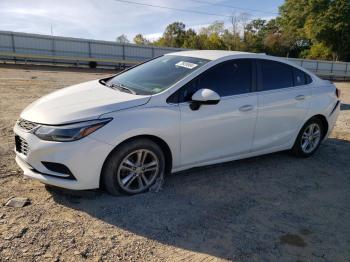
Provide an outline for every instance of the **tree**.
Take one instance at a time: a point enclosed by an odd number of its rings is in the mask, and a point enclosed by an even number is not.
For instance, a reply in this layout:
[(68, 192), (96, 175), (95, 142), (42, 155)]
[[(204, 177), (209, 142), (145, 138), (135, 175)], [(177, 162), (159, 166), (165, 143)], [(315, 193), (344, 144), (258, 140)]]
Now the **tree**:
[(224, 22), (220, 21), (214, 21), (213, 23), (206, 27), (201, 28), (200, 31), (201, 34), (207, 34), (205, 35), (210, 36), (212, 34), (222, 35), (225, 29), (224, 24)]
[(247, 41), (246, 40), (246, 33), (248, 22), (250, 19), (251, 15), (249, 13), (245, 13), (245, 12), (240, 14), (240, 18), (242, 27), (243, 35), (243, 42)]
[(286, 0), (284, 4), (280, 8), (280, 18), (284, 33), (294, 40), (293, 43), (295, 49), (298, 48), (302, 51), (320, 43), (331, 50), (333, 52), (336, 59), (341, 59), (345, 60), (350, 58), (350, 0)]
[(231, 42), (232, 50), (238, 50), (238, 42), (240, 41), (239, 30), (239, 25), (241, 21), (241, 19), (239, 15), (233, 14), (231, 18), (232, 32), (231, 38), (232, 38)]
[(268, 31), (267, 28), (267, 21), (262, 19), (255, 19), (246, 25), (245, 40), (245, 47), (247, 51), (258, 52), (265, 52), (264, 41), (265, 38)]
[(306, 51), (301, 53), (301, 57), (311, 59), (312, 59), (332, 60), (333, 56), (332, 51), (328, 47), (321, 43), (316, 43), (318, 44), (313, 44), (309, 50), (304, 50)]
[(275, 18), (277, 19), (272, 19), (268, 21), (264, 30), (265, 35), (263, 40), (264, 46), (265, 51), (270, 54), (280, 56), (289, 56), (289, 54), (292, 48), (293, 43), (293, 39), (289, 35), (284, 33), (279, 18)]
[(315, 12), (315, 14), (310, 16), (306, 23), (306, 30), (309, 36), (314, 39), (318, 42), (322, 43), (332, 51), (336, 60), (341, 59), (350, 59), (350, 0), (329, 0), (326, 7), (323, 12)]
[(289, 56), (289, 52), (291, 48), (291, 40), (284, 34), (278, 32), (272, 33), (274, 32), (269, 32), (264, 39), (264, 44), (266, 52), (272, 55), (281, 56)]
[(116, 39), (117, 42), (123, 44), (129, 43), (130, 42), (125, 34), (121, 34), (123, 35), (118, 36)]
[(213, 49), (215, 50), (226, 49), (222, 39), (217, 33), (213, 33), (208, 36), (208, 37), (206, 45), (206, 49)]
[[(197, 32), (192, 29), (186, 30), (185, 24), (181, 22), (175, 22), (167, 26), (161, 38), (156, 41), (152, 42), (153, 45), (196, 49), (217, 49), (240, 50), (255, 52), (264, 52), (272, 55), (296, 57), (344, 60), (350, 59), (350, 0), (286, 0), (279, 10), (279, 15), (275, 18), (269, 20), (257, 19), (250, 21), (250, 15), (246, 13), (233, 14), (230, 20), (231, 24), (229, 28), (225, 28), (225, 23), (221, 21), (215, 21), (207, 27), (203, 27)], [(146, 44), (150, 43), (140, 34), (134, 37), (134, 42), (140, 44)], [(117, 38), (122, 42), (125, 42), (126, 36), (124, 35)]]
[(173, 23), (168, 25), (166, 28), (161, 41), (167, 46), (172, 47), (182, 47), (184, 43), (186, 33), (185, 28), (185, 24), (184, 24), (181, 22), (175, 22)]
[(195, 49), (203, 49), (202, 43), (197, 35), (197, 34), (193, 29), (189, 29), (186, 31), (185, 38), (183, 45), (184, 48)]
[(145, 38), (142, 34), (138, 34), (133, 38), (133, 42), (136, 44), (141, 45), (149, 45), (150, 43), (150, 41)]
[(257, 19), (253, 20), (249, 23), (246, 26), (246, 31), (252, 33), (252, 34), (256, 34), (263, 33), (264, 29), (266, 29), (266, 22), (268, 21), (261, 19)]

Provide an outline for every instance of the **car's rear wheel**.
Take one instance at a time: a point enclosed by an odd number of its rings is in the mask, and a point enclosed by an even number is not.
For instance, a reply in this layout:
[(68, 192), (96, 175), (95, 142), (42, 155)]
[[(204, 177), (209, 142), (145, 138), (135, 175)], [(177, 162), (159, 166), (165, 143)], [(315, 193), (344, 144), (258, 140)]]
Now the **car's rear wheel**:
[(116, 195), (121, 193), (134, 194), (145, 192), (155, 183), (157, 179), (163, 175), (165, 166), (165, 157), (160, 147), (150, 139), (136, 139), (125, 143), (118, 147), (108, 158), (103, 168), (102, 179), (105, 189), (110, 193)]
[(294, 145), (292, 149), (292, 151), (296, 156), (301, 157), (308, 157), (315, 153), (319, 146), (324, 136), (324, 129), (321, 120), (317, 118), (313, 118), (308, 121), (303, 127), (299, 133)]

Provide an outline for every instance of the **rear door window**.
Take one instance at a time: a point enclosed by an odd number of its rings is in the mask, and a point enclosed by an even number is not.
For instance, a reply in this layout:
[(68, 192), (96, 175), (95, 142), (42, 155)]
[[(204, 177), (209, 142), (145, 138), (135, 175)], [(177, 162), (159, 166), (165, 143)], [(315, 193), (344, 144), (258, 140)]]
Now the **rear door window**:
[(264, 91), (269, 90), (273, 90), (290, 87), (294, 86), (293, 81), (293, 67), (290, 66), (281, 62), (266, 60), (259, 60), (261, 71), (260, 69), (261, 75), (261, 89)]

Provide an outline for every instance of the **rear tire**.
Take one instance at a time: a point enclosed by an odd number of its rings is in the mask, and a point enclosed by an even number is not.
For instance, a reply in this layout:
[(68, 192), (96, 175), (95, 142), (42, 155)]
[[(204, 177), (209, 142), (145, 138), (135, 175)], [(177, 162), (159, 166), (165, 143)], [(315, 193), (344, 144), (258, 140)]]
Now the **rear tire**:
[(165, 158), (162, 149), (154, 142), (148, 139), (140, 138), (125, 143), (119, 146), (107, 159), (102, 172), (102, 182), (106, 190), (113, 195), (119, 195), (122, 193), (130, 194), (131, 195), (145, 192), (149, 190), (151, 186), (155, 183), (157, 179), (163, 175), (165, 170)]
[(300, 131), (293, 147), (291, 151), (295, 156), (304, 158), (309, 157), (315, 153), (320, 145), (324, 136), (324, 127), (321, 120), (318, 118), (313, 118), (306, 122)]

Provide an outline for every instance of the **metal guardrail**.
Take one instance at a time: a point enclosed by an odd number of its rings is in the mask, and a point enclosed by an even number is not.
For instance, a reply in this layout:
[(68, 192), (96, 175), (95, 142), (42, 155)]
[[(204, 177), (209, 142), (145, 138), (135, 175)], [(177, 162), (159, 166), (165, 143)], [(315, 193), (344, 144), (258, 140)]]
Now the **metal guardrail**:
[[(130, 44), (122, 44), (115, 42), (53, 36), (4, 31), (0, 31), (0, 61), (5, 61), (31, 63), (36, 63), (65, 64), (79, 66), (88, 66), (92, 67), (96, 66), (103, 67), (124, 67), (133, 65), (160, 55), (186, 49), (172, 48), (168, 48)], [(313, 72), (323, 78), (334, 80), (350, 80), (350, 63), (342, 62), (313, 60), (289, 58), (286, 59)]]
[(322, 78), (333, 80), (350, 80), (350, 63), (348, 62), (329, 61), (321, 60), (298, 59), (292, 58), (288, 58), (288, 60), (308, 70), (313, 72), (317, 75)]
[(36, 63), (58, 63), (80, 65), (92, 65), (91, 62), (100, 66), (127, 66), (139, 63), (152, 58), (166, 53), (183, 50), (184, 49), (158, 47), (152, 46), (129, 44), (121, 44), (116, 42), (84, 39), (33, 34), (5, 31), (0, 31), (0, 60), (5, 61)]
[(121, 63), (128, 64), (137, 64), (140, 62), (138, 61), (129, 61), (114, 59), (101, 58), (81, 57), (56, 56), (48, 55), (23, 54), (14, 53), (8, 52), (0, 52), (0, 57), (12, 57), (16, 60), (24, 59), (25, 61), (30, 60), (41, 60), (62, 61), (71, 61), (77, 64), (81, 63), (82, 62), (94, 62), (99, 63), (97, 62), (116, 64), (123, 64)]

